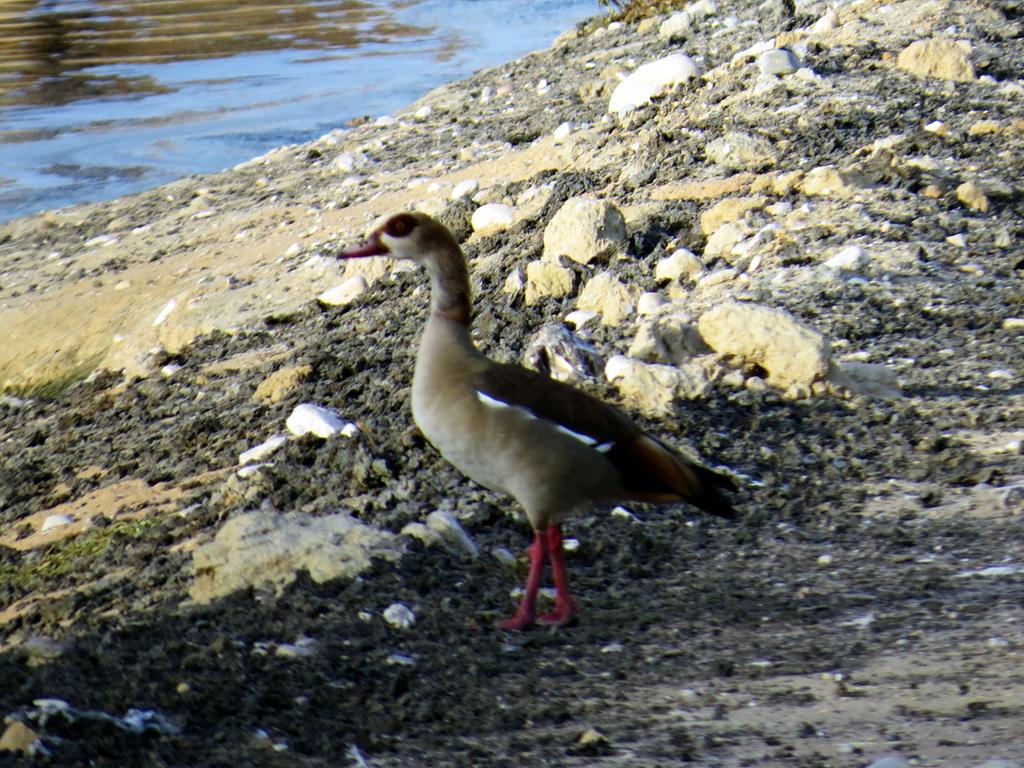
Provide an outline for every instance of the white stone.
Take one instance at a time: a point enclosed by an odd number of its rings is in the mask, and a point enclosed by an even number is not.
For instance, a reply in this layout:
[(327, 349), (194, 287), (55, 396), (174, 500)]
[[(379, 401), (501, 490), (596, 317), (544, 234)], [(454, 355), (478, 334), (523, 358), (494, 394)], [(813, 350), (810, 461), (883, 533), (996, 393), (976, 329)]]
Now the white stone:
[(567, 121), (560, 124), (553, 133), (553, 137), (556, 143), (562, 143), (574, 132), (574, 126), (571, 121)]
[(591, 311), (578, 309), (567, 314), (564, 319), (566, 323), (578, 330), (582, 328), (593, 320), (600, 317), (599, 313)]
[(582, 264), (588, 264), (594, 260), (603, 259), (625, 249), (627, 238), (625, 221), (621, 212), (611, 202), (588, 196), (579, 196), (567, 200), (551, 219), (544, 231), (544, 244), (543, 259), (554, 262), (560, 255)]
[(700, 69), (694, 60), (683, 54), (676, 53), (642, 65), (629, 75), (615, 88), (610, 99), (608, 109), (609, 113), (621, 116), (650, 102), (652, 98), (662, 94), (672, 86), (686, 82), (700, 74)]
[(160, 374), (166, 378), (172, 378), (176, 374), (183, 369), (182, 365), (175, 363), (170, 363), (160, 368)]
[(419, 120), (424, 120), (429, 117), (432, 112), (432, 107), (424, 105), (415, 111), (414, 117)]
[(867, 768), (909, 768), (909, 763), (903, 757), (897, 756), (887, 756), (878, 759), (871, 763)]
[(684, 10), (673, 14), (663, 21), (659, 26), (658, 33), (660, 37), (668, 39), (684, 35), (692, 29), (693, 18), (690, 13)]
[(473, 194), (479, 189), (479, 182), (474, 179), (468, 179), (457, 183), (452, 190), (451, 195), (451, 200), (458, 200)]
[(343, 152), (336, 156), (331, 163), (332, 170), (344, 173), (350, 173), (356, 169), (358, 162), (356, 155), (349, 152)]
[(823, 267), (839, 271), (854, 271), (862, 268), (866, 266), (870, 263), (870, 259), (862, 246), (854, 244), (843, 248), (823, 263)]
[(668, 298), (659, 292), (643, 292), (640, 296), (637, 302), (637, 313), (642, 316), (654, 314), (661, 308), (670, 303)]
[(374, 528), (345, 513), (316, 517), (297, 512), (281, 514), (265, 510), (233, 516), (221, 527), (213, 541), (199, 546), (193, 552), (194, 581), (189, 594), (198, 603), (205, 603), (245, 587), (272, 588), (278, 592), (295, 580), (297, 573), (305, 569), (316, 583), (322, 583), (335, 578), (354, 577), (370, 567), (372, 558), (379, 557), (391, 561), (397, 560), (402, 551), (401, 540), (392, 533)]
[(489, 236), (508, 229), (514, 223), (514, 211), (512, 207), (506, 204), (498, 203), (490, 203), (477, 208), (473, 213), (471, 219), (471, 225), (475, 233), (481, 236)]
[(40, 528), (40, 532), (44, 533), (69, 524), (76, 520), (70, 515), (57, 513), (49, 515), (45, 518)]
[(659, 280), (675, 280), (681, 277), (685, 277), (689, 279), (696, 279), (704, 270), (704, 265), (700, 258), (690, 251), (684, 248), (679, 248), (667, 257), (660, 259), (655, 268), (655, 277)]
[(610, 359), (606, 365), (605, 374), (609, 381), (619, 390), (623, 397), (647, 416), (660, 417), (671, 415), (674, 402), (679, 398), (691, 399), (702, 396), (707, 390), (709, 383), (702, 367), (692, 363), (679, 366), (648, 364), (619, 355)]
[(152, 325), (155, 327), (161, 325), (167, 319), (177, 306), (177, 299), (172, 299), (166, 303), (154, 319)]
[(293, 435), (300, 437), (310, 433), (322, 438), (326, 439), (338, 434), (343, 430), (345, 424), (334, 411), (311, 403), (304, 403), (295, 407), (286, 421), (286, 427)]
[(278, 434), (269, 438), (262, 443), (239, 454), (239, 465), (245, 465), (254, 462), (258, 462), (267, 457), (287, 442), (288, 437), (282, 434)]
[(761, 74), (766, 75), (784, 76), (796, 72), (801, 66), (800, 60), (789, 48), (777, 48), (765, 52), (760, 55), (758, 63)]
[(718, 9), (715, 0), (696, 0), (686, 6), (685, 9), (694, 19), (700, 19), (717, 14)]
[(317, 299), (321, 304), (332, 306), (342, 306), (350, 303), (368, 290), (369, 284), (365, 276), (359, 274), (351, 277), (340, 284), (320, 294)]
[(295, 242), (290, 245), (286, 250), (284, 254), (285, 258), (289, 257), (294, 256), (302, 252), (303, 249), (301, 243)]
[(446, 541), (453, 545), (456, 550), (473, 558), (479, 557), (479, 551), (472, 539), (454, 516), (449, 512), (442, 510), (436, 510), (427, 516), (427, 527), (436, 532)]
[(699, 317), (698, 328), (705, 342), (720, 355), (738, 357), (761, 366), (768, 372), (768, 382), (774, 386), (786, 387), (792, 384), (808, 386), (826, 375), (830, 368), (831, 350), (829, 342), (822, 334), (802, 324), (786, 311), (750, 303), (728, 302), (711, 309)]
[(833, 30), (838, 26), (839, 16), (835, 8), (830, 7), (810, 28), (811, 34), (823, 34)]
[(990, 566), (980, 569), (960, 572), (955, 575), (959, 578), (964, 578), (977, 576), (986, 577), (999, 577), (1016, 575), (1022, 571), (1021, 567), (1013, 565), (1007, 565), (1003, 566)]
[(416, 617), (413, 611), (402, 603), (394, 603), (383, 611), (383, 616), (386, 622), (392, 626), (401, 629), (409, 629), (416, 623)]
[(610, 271), (604, 271), (590, 279), (581, 291), (577, 303), (579, 309), (597, 312), (601, 315), (601, 323), (607, 325), (616, 325), (634, 312), (639, 293), (638, 289), (624, 284)]

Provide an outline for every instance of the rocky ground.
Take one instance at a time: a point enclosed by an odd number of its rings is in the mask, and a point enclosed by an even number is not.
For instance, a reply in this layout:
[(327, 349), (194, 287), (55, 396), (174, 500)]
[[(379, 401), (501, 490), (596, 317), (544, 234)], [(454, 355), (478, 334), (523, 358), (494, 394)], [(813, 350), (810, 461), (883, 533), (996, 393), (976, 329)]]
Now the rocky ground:
[[(726, 1), (694, 4), (686, 18), (591, 22), (546, 50), (432, 93), (403, 113), (275, 152), (220, 175), (185, 180), (139, 196), (17, 220), (0, 229), (0, 368), (8, 394), (0, 400), (0, 678), (0, 764), (195, 766), (678, 766), (1018, 766), (1024, 763), (1024, 613), (1024, 389), (1021, 384), (1024, 269), (1024, 51), (1018, 2), (873, 2), (784, 5)], [(595, 510), (568, 521), (571, 575), (584, 612), (573, 628), (503, 634), (490, 625), (512, 610), (529, 531), (512, 504), (469, 483), (440, 459), (413, 427), (407, 401), (413, 356), (428, 297), (420, 274), (385, 263), (338, 265), (331, 257), (383, 213), (415, 205), (438, 215), (455, 230), (473, 264), (478, 344), (494, 358), (521, 360), (541, 327), (567, 319), (600, 359), (579, 386), (624, 405), (654, 434), (732, 469), (742, 486), (735, 525), (702, 518), (686, 506)], [(358, 426), (336, 436), (294, 438), (239, 471), (239, 455), (280, 432), (299, 403), (316, 403)], [(638, 66), (673, 54), (669, 86), (612, 94)], [(450, 513), (477, 549), (418, 526), (437, 509)], [(558, 215), (579, 198), (599, 217), (559, 233)], [(313, 300), (341, 283), (340, 304)]]

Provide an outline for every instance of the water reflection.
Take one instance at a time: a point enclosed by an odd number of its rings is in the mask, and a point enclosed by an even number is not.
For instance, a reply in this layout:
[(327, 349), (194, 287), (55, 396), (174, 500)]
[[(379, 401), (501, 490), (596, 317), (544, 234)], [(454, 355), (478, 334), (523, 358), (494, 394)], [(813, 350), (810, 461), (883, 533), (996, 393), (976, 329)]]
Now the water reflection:
[(35, 2), (0, 0), (0, 222), (41, 209), (119, 196), (194, 173), (223, 169), (283, 144), (306, 141), (345, 124), (352, 116), (390, 113), (435, 86), (549, 43), (558, 32), (597, 9), (597, 0), (313, 0), (309, 2), (155, 0), (92, 2)]
[(117, 95), (157, 93), (166, 90), (154, 77), (139, 75), (112, 75), (90, 71), (100, 65), (143, 64), (229, 57), (237, 54), (292, 49), (350, 49), (358, 46), (424, 36), (433, 30), (398, 21), (388, 9), (357, 0), (284, 4), (272, 1), (207, 3), (190, 0), (146, 0), (139, 2), (64, 3), (50, 2), (0, 2), (0, 105), (63, 105), (75, 100)]

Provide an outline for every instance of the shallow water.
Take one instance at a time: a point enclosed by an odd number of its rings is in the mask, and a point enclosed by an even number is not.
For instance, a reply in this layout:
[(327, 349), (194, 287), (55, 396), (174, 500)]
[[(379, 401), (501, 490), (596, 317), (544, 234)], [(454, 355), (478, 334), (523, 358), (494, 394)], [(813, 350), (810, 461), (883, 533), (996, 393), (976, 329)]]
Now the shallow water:
[(599, 9), (595, 0), (458, 0), (386, 1), (240, 2), (200, 3), (193, 0), (113, 0), (109, 2), (0, 2), (0, 220), (73, 203), (113, 198), (186, 175), (229, 167), (280, 145), (309, 140), (340, 126), (353, 117), (390, 113), (438, 85), (549, 44), (558, 33)]

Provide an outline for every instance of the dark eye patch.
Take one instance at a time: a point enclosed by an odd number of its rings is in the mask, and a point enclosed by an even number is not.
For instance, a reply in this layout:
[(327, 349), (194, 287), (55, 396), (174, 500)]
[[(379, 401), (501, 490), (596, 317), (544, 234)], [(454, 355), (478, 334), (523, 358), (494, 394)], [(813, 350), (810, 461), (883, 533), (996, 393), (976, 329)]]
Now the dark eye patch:
[(409, 235), (417, 225), (417, 221), (412, 215), (403, 213), (395, 216), (388, 220), (384, 226), (384, 230), (387, 235), (398, 238), (405, 237)]

